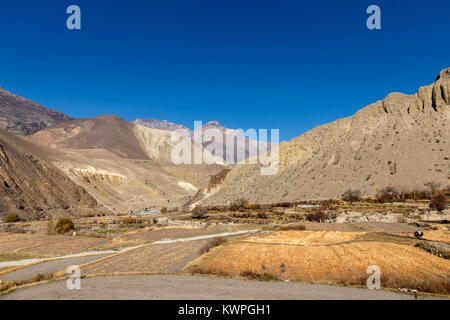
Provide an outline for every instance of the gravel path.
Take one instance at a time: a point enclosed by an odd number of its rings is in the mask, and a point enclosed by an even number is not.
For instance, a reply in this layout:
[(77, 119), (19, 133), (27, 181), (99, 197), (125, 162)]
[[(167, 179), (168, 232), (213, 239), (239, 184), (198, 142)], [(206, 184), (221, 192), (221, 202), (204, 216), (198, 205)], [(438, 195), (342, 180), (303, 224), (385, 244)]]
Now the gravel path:
[(412, 296), (379, 290), (374, 290), (333, 286), (308, 284), (288, 282), (265, 282), (185, 275), (142, 275), (138, 276), (122, 276), (89, 278), (81, 280), (81, 290), (67, 290), (65, 280), (21, 289), (0, 298), (10, 300), (30, 299), (35, 300), (47, 299), (54, 300), (88, 300), (97, 299), (108, 300), (119, 299), (142, 300), (190, 299), (195, 300), (222, 300), (245, 299), (256, 300), (260, 299), (279, 300), (285, 299), (304, 300), (317, 300), (326, 299), (339, 300), (352, 299), (367, 300), (390, 299), (412, 299)]
[(47, 274), (65, 270), (68, 266), (73, 265), (79, 265), (106, 257), (108, 255), (97, 255), (91, 256), (81, 257), (66, 259), (57, 260), (36, 264), (26, 268), (20, 269), (14, 272), (12, 272), (0, 277), (3, 281), (18, 281), (31, 279), (39, 274)]

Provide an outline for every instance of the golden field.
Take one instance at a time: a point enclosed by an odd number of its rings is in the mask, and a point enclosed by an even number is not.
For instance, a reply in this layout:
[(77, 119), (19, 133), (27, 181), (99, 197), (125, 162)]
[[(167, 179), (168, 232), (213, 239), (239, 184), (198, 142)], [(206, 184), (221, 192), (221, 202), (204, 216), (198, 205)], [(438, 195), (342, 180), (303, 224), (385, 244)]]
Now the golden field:
[(249, 242), (268, 243), (276, 243), (300, 245), (325, 245), (332, 244), (354, 240), (360, 236), (366, 234), (363, 232), (350, 232), (328, 231), (282, 231), (280, 232), (269, 233), (265, 235), (252, 237), (248, 239)]
[[(424, 292), (450, 294), (450, 261), (433, 255), (412, 246), (387, 242), (365, 241), (357, 241), (333, 244), (329, 243), (331, 238), (321, 233), (315, 235), (301, 232), (278, 232), (270, 236), (264, 235), (252, 238), (252, 242), (240, 241), (213, 250), (190, 266), (189, 270), (200, 273), (233, 276), (238, 276), (248, 274), (267, 275), (297, 281), (326, 282), (349, 285), (366, 285), (367, 273), (367, 268), (372, 265), (380, 266), (382, 286), (389, 288), (409, 288)], [(356, 233), (342, 233), (337, 235), (335, 242), (349, 241)], [(286, 272), (282, 273), (282, 263)], [(287, 243), (279, 244), (282, 239)], [(297, 246), (294, 242), (301, 244)]]

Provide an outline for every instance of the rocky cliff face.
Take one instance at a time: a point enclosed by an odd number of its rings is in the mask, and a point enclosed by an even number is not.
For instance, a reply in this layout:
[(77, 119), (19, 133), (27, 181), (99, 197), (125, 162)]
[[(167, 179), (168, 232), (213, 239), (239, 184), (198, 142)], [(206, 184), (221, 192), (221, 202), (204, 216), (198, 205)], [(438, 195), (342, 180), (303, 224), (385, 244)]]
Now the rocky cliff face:
[(236, 198), (247, 197), (251, 202), (262, 203), (327, 198), (338, 198), (348, 188), (360, 189), (365, 195), (375, 194), (378, 189), (391, 186), (404, 190), (424, 189), (424, 183), (431, 181), (440, 183), (443, 187), (450, 184), (450, 68), (440, 72), (435, 83), (421, 88), (413, 96), (400, 93), (392, 93), (384, 99), (362, 109), (353, 116), (320, 126), (288, 142), (280, 143), (280, 170), (275, 176), (261, 176), (258, 165), (239, 165), (228, 174), (219, 191), (205, 199), (203, 203), (223, 204)]
[(71, 118), (70, 117), (57, 111), (45, 107), (39, 104), (11, 93), (0, 88), (0, 128), (4, 129), (10, 132), (21, 135), (29, 135), (45, 128), (50, 127), (67, 120)]
[(35, 219), (47, 216), (50, 210), (64, 210), (69, 214), (80, 209), (92, 209), (96, 207), (97, 203), (84, 189), (74, 183), (59, 170), (48, 162), (42, 159), (41, 155), (48, 152), (19, 137), (0, 129), (0, 216), (4, 216), (10, 213), (17, 213), (23, 218)]

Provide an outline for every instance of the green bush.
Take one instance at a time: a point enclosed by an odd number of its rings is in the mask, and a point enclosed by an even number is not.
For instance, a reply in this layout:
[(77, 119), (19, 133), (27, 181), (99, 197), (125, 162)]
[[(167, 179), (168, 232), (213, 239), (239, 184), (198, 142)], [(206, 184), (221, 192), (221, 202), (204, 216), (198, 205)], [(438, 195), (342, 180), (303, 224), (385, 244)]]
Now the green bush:
[(20, 220), (20, 219), (18, 214), (9, 214), (9, 215), (5, 217), (5, 222), (10, 223), (16, 222)]

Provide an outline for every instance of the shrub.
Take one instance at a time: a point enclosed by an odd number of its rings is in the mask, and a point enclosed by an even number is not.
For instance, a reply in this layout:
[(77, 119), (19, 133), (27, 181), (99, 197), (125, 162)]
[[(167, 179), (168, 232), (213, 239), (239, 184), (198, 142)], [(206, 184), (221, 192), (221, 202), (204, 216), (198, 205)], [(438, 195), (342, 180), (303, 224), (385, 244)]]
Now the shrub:
[(132, 224), (136, 223), (136, 221), (133, 217), (129, 216), (125, 217), (122, 220), (123, 223), (126, 224)]
[(200, 253), (203, 254), (208, 252), (213, 248), (221, 245), (227, 243), (227, 240), (223, 237), (217, 237), (212, 240), (204, 245), (200, 250)]
[(308, 221), (315, 222), (323, 222), (327, 220), (328, 218), (328, 214), (322, 211), (317, 211), (319, 212), (309, 213), (306, 217), (306, 218)]
[(441, 195), (434, 197), (431, 201), (429, 205), (429, 208), (437, 211), (440, 212), (444, 211), (447, 205), (445, 196)]
[(9, 214), (9, 215), (5, 217), (5, 222), (10, 223), (16, 222), (20, 220), (20, 219), (18, 214)]
[(262, 273), (257, 273), (252, 271), (246, 270), (248, 271), (242, 271), (240, 274), (241, 277), (247, 278), (252, 280), (267, 281), (279, 281), (282, 280), (278, 277), (274, 275), (270, 274), (266, 272)]
[(63, 234), (67, 232), (75, 229), (74, 224), (71, 218), (67, 218), (63, 217), (58, 219), (56, 224), (55, 227), (57, 233), (59, 234)]
[(243, 198), (241, 198), (234, 201), (230, 208), (231, 211), (236, 211), (240, 209), (243, 209), (250, 208), (250, 206), (247, 199)]
[(430, 181), (430, 182), (425, 183), (424, 186), (428, 187), (434, 196), (435, 194), (436, 196), (437, 191), (441, 185), (440, 183)]
[(203, 219), (207, 217), (207, 212), (206, 208), (200, 206), (196, 206), (192, 211), (192, 218), (195, 219)]
[(296, 231), (302, 231), (306, 230), (306, 227), (304, 225), (296, 224), (294, 225), (287, 225), (278, 227), (277, 230), (282, 231), (291, 231), (289, 230)]
[(267, 219), (268, 216), (267, 215), (265, 212), (258, 212), (257, 215), (258, 218), (263, 219)]
[(168, 210), (166, 207), (163, 207), (161, 210), (161, 214), (167, 214)]
[(349, 202), (356, 202), (361, 200), (361, 198), (362, 194), (360, 190), (354, 189), (350, 189), (346, 191), (345, 191), (343, 195), (342, 194), (342, 199)]
[(378, 194), (377, 197), (378, 202), (383, 203), (388, 202), (392, 202), (396, 199), (397, 199), (399, 194), (395, 188), (393, 187), (386, 187), (388, 188), (381, 189)]

